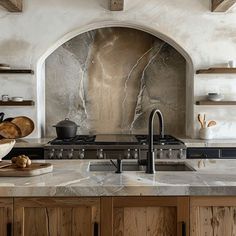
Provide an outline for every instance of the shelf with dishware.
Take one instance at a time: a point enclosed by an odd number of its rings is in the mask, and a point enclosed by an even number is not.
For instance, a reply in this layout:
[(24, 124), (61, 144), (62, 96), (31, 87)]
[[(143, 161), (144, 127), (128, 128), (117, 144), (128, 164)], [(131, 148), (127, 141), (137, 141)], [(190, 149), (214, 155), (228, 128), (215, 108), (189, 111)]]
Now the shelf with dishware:
[(32, 100), (29, 100), (17, 101), (8, 100), (10, 101), (4, 101), (0, 100), (0, 106), (32, 106), (36, 103)]
[(202, 100), (200, 101), (196, 101), (196, 105), (236, 105), (236, 101), (214, 101), (206, 100)]
[(34, 71), (29, 69), (0, 69), (0, 74), (34, 74)]
[(196, 71), (196, 74), (231, 74), (236, 73), (236, 68), (219, 67), (211, 67), (213, 68), (204, 69), (200, 69)]
[(7, 64), (2, 64), (1, 62), (0, 67), (0, 74), (34, 74), (34, 71), (30, 69), (22, 69), (18, 68), (20, 69), (14, 68), (16, 69), (11, 68), (11, 66)]

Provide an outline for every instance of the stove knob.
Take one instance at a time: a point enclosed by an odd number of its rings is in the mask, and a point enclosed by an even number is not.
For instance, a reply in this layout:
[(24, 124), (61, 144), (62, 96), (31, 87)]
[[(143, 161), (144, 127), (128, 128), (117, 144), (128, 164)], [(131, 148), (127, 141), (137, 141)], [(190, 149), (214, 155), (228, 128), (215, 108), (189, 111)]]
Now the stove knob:
[(85, 153), (85, 150), (83, 148), (80, 152), (79, 157), (80, 159), (84, 159), (85, 155), (84, 151)]
[(63, 149), (59, 149), (61, 150), (57, 153), (57, 158), (60, 159), (62, 159), (63, 153)]
[(172, 159), (173, 155), (173, 150), (171, 149), (169, 149), (168, 154), (169, 159)]
[(185, 158), (185, 154), (183, 149), (180, 149), (179, 152), (179, 156), (177, 156), (181, 159)]
[(159, 157), (160, 159), (164, 159), (164, 153), (163, 149), (160, 149), (159, 153)]
[(73, 149), (70, 149), (69, 153), (68, 151), (68, 159), (72, 159), (73, 158), (73, 154), (74, 150)]
[(126, 158), (128, 159), (132, 158), (131, 157), (130, 149), (127, 150)]
[(97, 155), (98, 159), (103, 159), (104, 158), (103, 149), (101, 149), (99, 150)]
[(55, 151), (55, 149), (51, 149), (48, 155), (48, 157), (49, 159), (53, 159)]
[(134, 159), (138, 159), (139, 156), (138, 149), (135, 149), (134, 152), (133, 157)]

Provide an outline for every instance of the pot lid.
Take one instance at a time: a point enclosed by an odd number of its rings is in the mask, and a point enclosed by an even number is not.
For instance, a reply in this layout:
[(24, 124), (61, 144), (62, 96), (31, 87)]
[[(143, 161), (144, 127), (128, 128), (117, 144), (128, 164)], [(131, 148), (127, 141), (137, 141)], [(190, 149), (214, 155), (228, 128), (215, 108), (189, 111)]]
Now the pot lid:
[(68, 119), (70, 118), (64, 118), (66, 119), (59, 122), (54, 126), (57, 127), (72, 127), (77, 126), (75, 127), (79, 126), (74, 122), (70, 120)]

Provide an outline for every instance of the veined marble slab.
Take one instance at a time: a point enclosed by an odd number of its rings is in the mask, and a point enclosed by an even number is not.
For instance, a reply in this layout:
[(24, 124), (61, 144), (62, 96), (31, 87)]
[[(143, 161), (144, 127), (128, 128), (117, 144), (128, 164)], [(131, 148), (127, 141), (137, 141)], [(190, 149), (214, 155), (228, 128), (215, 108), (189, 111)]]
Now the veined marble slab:
[(49, 141), (53, 139), (54, 138), (33, 138), (31, 139), (18, 139), (17, 138), (16, 143), (14, 147), (21, 148), (25, 148), (38, 147), (42, 147), (48, 143)]
[[(154, 175), (141, 172), (124, 172), (121, 174), (116, 174), (113, 172), (89, 172), (89, 163), (95, 160), (56, 160), (51, 162), (54, 166), (54, 172), (36, 177), (0, 177), (0, 197), (37, 196), (139, 196), (143, 195), (148, 196), (161, 196), (218, 195), (236, 195), (236, 160), (186, 160), (186, 162), (198, 171), (192, 172), (158, 172)], [(171, 162), (175, 161), (177, 162), (180, 160), (171, 160)]]

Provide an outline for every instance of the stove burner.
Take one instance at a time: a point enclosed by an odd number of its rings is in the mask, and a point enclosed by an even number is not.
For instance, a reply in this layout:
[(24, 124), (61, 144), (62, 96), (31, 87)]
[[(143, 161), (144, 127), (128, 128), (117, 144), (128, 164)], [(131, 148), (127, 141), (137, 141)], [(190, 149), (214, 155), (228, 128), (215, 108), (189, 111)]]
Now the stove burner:
[(67, 139), (59, 139), (57, 138), (49, 142), (50, 144), (55, 145), (74, 145), (76, 144), (80, 145), (78, 144), (84, 145), (89, 144), (93, 144), (95, 141), (96, 136), (94, 135), (78, 135), (73, 138)]
[[(170, 135), (165, 135), (164, 138), (161, 138), (160, 135), (154, 135), (153, 140), (154, 145), (177, 145), (182, 144), (184, 143), (174, 137)], [(145, 145), (149, 144), (148, 143), (148, 135), (135, 135), (136, 139), (138, 140), (140, 144)]]

